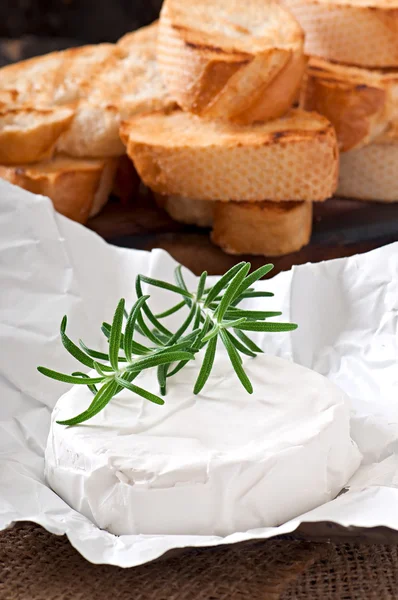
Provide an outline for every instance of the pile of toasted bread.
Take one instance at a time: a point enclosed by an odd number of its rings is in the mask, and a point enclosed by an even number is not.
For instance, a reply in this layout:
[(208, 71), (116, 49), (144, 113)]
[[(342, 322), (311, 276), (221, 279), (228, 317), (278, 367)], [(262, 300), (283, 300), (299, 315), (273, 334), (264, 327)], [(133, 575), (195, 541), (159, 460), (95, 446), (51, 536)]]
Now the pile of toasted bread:
[(282, 0), (283, 4), (292, 12), (303, 28), (306, 36), (305, 51), (310, 57), (305, 85), (302, 90), (301, 105), (308, 110), (315, 110), (328, 118), (335, 128), (339, 142), (340, 158), (340, 173), (337, 194), (344, 197), (385, 202), (398, 201), (398, 0)]
[(398, 24), (398, 0), (380, 0), (373, 6), (360, 0), (266, 0), (164, 0), (159, 22), (123, 37), (117, 44), (102, 44), (57, 52), (0, 69), (0, 176), (33, 192), (49, 195), (58, 211), (82, 223), (99, 211), (112, 193), (125, 198), (132, 194), (140, 180), (154, 192), (157, 201), (175, 220), (212, 228), (212, 240), (228, 253), (276, 256), (296, 251), (309, 242), (312, 226), (312, 203), (324, 201), (337, 190), (341, 196), (384, 201), (398, 201), (398, 81)]
[(111, 193), (126, 199), (133, 194), (139, 183), (139, 179), (120, 139), (119, 131), (122, 120), (141, 113), (161, 109), (170, 110), (177, 105), (170, 97), (158, 73), (156, 57), (157, 25), (130, 34), (115, 44), (99, 44), (57, 52), (4, 67), (0, 71), (0, 176), (32, 192), (49, 196), (57, 210), (70, 218), (83, 223), (101, 210)]

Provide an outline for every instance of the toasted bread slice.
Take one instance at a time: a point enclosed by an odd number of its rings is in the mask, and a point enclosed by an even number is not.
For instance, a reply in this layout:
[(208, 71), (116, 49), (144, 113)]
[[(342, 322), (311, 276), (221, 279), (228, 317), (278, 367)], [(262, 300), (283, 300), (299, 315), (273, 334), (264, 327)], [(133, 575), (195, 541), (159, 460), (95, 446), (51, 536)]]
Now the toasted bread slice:
[(0, 164), (5, 165), (36, 162), (51, 157), (57, 140), (70, 124), (74, 116), (74, 111), (65, 107), (47, 109), (18, 108), (0, 111)]
[(8, 97), (12, 99), (8, 107), (13, 107), (33, 104), (37, 107), (50, 106), (52, 102), (53, 91), (56, 89), (57, 75), (61, 67), (63, 60), (61, 52), (54, 52), (49, 54), (9, 65), (0, 69), (0, 83), (1, 97)]
[(119, 137), (120, 119), (144, 112), (175, 107), (176, 103), (170, 98), (157, 69), (156, 59), (157, 23), (125, 37), (117, 45), (103, 44), (74, 48), (25, 61), (0, 69), (0, 107), (16, 107), (34, 103), (34, 107), (53, 107), (57, 105), (72, 105), (75, 111), (75, 117), (58, 141), (56, 152), (76, 157), (111, 157), (123, 155), (124, 149)]
[(241, 0), (221, 0), (214, 4), (213, 0), (199, 0), (193, 3), (182, 0), (165, 0), (161, 13), (159, 29), (158, 60), (163, 78), (171, 94), (183, 109), (202, 116), (226, 119), (245, 124), (277, 118), (285, 113), (296, 100), (306, 61), (303, 52), (303, 33), (294, 18), (274, 0), (247, 0), (242, 8)]
[(10, 65), (0, 69), (0, 88), (3, 93), (13, 94), (13, 106), (32, 105), (38, 107), (69, 104), (73, 103), (86, 96), (87, 92), (92, 81), (101, 70), (104, 64), (115, 51), (114, 44), (99, 44), (73, 48), (59, 52), (55, 52)]
[(68, 155), (72, 157), (85, 158), (117, 157), (124, 154), (124, 149), (119, 137), (118, 132), (120, 125), (120, 114), (118, 108), (114, 106), (100, 106), (84, 101), (79, 104), (76, 110), (75, 118), (71, 125), (59, 139), (56, 148), (57, 152)]
[(97, 78), (115, 54), (115, 46), (112, 44), (98, 44), (72, 48), (61, 52), (63, 60), (61, 68), (57, 74), (56, 89), (52, 91), (54, 104), (67, 104), (76, 102), (85, 99), (95, 82)]
[(158, 34), (158, 19), (149, 25), (133, 31), (126, 34), (119, 39), (117, 43), (117, 46), (128, 52), (132, 49), (134, 52), (140, 46), (142, 47), (145, 53), (147, 48), (156, 45)]
[(305, 50), (307, 54), (317, 56), (336, 62), (371, 68), (398, 67), (398, 0), (281, 0), (282, 4), (291, 11), (303, 28), (306, 35)]
[(142, 180), (154, 191), (160, 194), (207, 200), (261, 201), (267, 199), (277, 201), (294, 200), (322, 201), (331, 196), (337, 184), (338, 164), (338, 150), (334, 129), (326, 119), (316, 114), (294, 109), (284, 117), (264, 124), (241, 126), (228, 123), (208, 121), (178, 110), (168, 114), (160, 112), (133, 118), (122, 125), (121, 136)]
[(386, 132), (394, 128), (394, 123), (398, 125), (398, 70), (385, 72), (338, 65), (321, 59), (311, 58), (308, 67), (306, 81), (302, 91), (301, 104), (305, 109), (316, 111), (328, 118), (335, 127), (339, 143), (340, 151), (345, 152), (370, 143)]
[[(16, 108), (18, 108), (18, 94), (17, 90), (12, 90), (0, 89), (0, 110), (6, 110)], [(0, 72), (1, 75), (1, 69)]]
[(382, 202), (398, 202), (398, 139), (395, 143), (385, 143), (373, 144), (345, 153), (341, 155), (340, 174), (337, 195), (344, 197), (362, 200), (372, 200)]
[(28, 165), (10, 166), (0, 166), (0, 177), (31, 192), (49, 197), (52, 201), (56, 210), (66, 216), (81, 223), (85, 223), (89, 217), (98, 213), (106, 202), (112, 188), (118, 163), (117, 159), (89, 160), (81, 160), (58, 156), (51, 160)]
[(246, 254), (270, 256), (278, 256), (288, 254), (299, 250), (309, 242), (312, 229), (312, 202), (295, 202), (277, 203), (265, 201), (256, 203), (240, 202), (217, 202), (214, 211), (214, 223), (212, 235), (212, 241), (223, 249), (227, 254)]
[(104, 157), (121, 156), (124, 152), (124, 148), (119, 136), (119, 128), (122, 119), (138, 114), (160, 109), (174, 108), (176, 104), (169, 96), (159, 74), (156, 62), (157, 23), (127, 35), (119, 41), (112, 54), (102, 66), (101, 70), (91, 81), (85, 99), (79, 103), (74, 121), (59, 141), (57, 148), (59, 152), (78, 157)]
[(155, 199), (159, 207), (163, 208), (175, 221), (192, 225), (196, 225), (200, 227), (211, 227), (213, 223), (213, 216), (215, 203), (210, 201), (197, 200), (193, 199), (176, 196), (165, 196), (155, 193)]

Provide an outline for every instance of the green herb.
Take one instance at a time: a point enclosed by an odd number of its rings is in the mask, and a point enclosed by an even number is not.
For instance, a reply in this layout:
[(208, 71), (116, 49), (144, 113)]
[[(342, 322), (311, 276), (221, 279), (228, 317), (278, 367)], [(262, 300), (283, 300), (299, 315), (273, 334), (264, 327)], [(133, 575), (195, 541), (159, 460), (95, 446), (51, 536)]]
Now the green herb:
[[(206, 288), (207, 272), (201, 274), (195, 293), (189, 291), (183, 276), (181, 266), (175, 270), (175, 285), (139, 274), (135, 285), (137, 300), (129, 313), (126, 312), (124, 299), (120, 300), (116, 309), (112, 324), (103, 323), (101, 329), (110, 344), (107, 353), (88, 348), (81, 339), (78, 346), (66, 335), (67, 317), (63, 318), (60, 331), (62, 342), (67, 351), (85, 366), (95, 370), (99, 376), (91, 376), (79, 371), (70, 375), (57, 372), (45, 367), (38, 367), (39, 372), (53, 379), (67, 383), (87, 385), (94, 397), (89, 407), (76, 417), (58, 423), (65, 425), (75, 425), (90, 419), (104, 408), (121, 390), (126, 389), (151, 402), (162, 405), (165, 401), (160, 397), (134, 384), (134, 379), (145, 369), (156, 368), (160, 394), (165, 396), (167, 389), (167, 380), (183, 368), (201, 349), (206, 348), (193, 392), (198, 395), (208, 380), (214, 363), (218, 342), (224, 345), (236, 375), (247, 392), (252, 394), (253, 387), (243, 367), (241, 354), (253, 357), (262, 351), (243, 331), (280, 332), (292, 331), (298, 327), (294, 324), (268, 321), (271, 317), (280, 316), (281, 312), (241, 309), (238, 305), (247, 298), (271, 297), (272, 293), (255, 291), (252, 285), (272, 269), (274, 265), (266, 265), (249, 274), (251, 263), (241, 262), (233, 267), (211, 287)], [(147, 303), (149, 296), (143, 294), (142, 283), (164, 289), (179, 296), (179, 302), (171, 308), (155, 316)], [(170, 331), (160, 320), (185, 309), (185, 315), (176, 331)], [(137, 333), (146, 339), (146, 345), (133, 338)]]

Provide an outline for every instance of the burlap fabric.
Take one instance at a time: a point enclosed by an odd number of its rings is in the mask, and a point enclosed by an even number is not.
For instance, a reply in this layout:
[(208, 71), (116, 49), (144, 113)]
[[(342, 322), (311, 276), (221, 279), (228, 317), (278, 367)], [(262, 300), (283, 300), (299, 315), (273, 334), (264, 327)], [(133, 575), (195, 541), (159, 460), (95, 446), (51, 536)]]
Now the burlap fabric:
[(346, 543), (337, 545), (331, 544), (328, 555), (316, 562), (302, 573), (287, 589), (281, 596), (281, 600), (302, 600), (306, 599), (323, 600), (391, 600), (398, 598), (398, 546), (352, 544)]
[(346, 600), (389, 599), (398, 598), (398, 551), (396, 547), (345, 544), (337, 545), (280, 539), (225, 548), (193, 550), (137, 568), (125, 570), (116, 567), (91, 565), (72, 548), (66, 538), (54, 536), (35, 525), (24, 523), (0, 533), (0, 600), (289, 600), (298, 599)]

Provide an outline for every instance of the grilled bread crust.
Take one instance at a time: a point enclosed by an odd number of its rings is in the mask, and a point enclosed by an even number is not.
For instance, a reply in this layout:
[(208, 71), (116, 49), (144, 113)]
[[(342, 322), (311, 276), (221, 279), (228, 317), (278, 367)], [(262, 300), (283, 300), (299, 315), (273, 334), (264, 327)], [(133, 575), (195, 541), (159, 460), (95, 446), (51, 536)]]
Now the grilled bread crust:
[(313, 58), (309, 61), (306, 80), (302, 90), (301, 99), (301, 105), (304, 109), (316, 111), (328, 118), (336, 129), (340, 151), (345, 152), (379, 140), (386, 136), (390, 137), (397, 135), (398, 123), (398, 70), (385, 72), (338, 65), (321, 59)]
[(243, 126), (222, 122), (211, 122), (180, 111), (169, 113), (159, 112), (130, 119), (121, 126), (121, 137), (133, 162), (143, 182), (159, 194), (206, 200), (261, 201), (265, 199), (276, 201), (288, 201), (292, 199), (306, 201), (323, 201), (332, 195), (337, 185), (338, 165), (338, 149), (334, 129), (323, 116), (299, 110), (292, 110), (284, 118), (261, 124)]
[(294, 18), (274, 0), (247, 0), (243, 10), (241, 0), (222, 0), (214, 4), (213, 0), (199, 0), (193, 3), (182, 0), (165, 0), (160, 18), (158, 47), (158, 62), (164, 80), (171, 94), (183, 109), (204, 117), (225, 119), (245, 124), (277, 118), (290, 109), (297, 97), (306, 64), (306, 59), (303, 52), (303, 33)]
[(54, 151), (57, 142), (61, 135), (70, 125), (74, 116), (74, 111), (66, 107), (61, 107), (37, 109), (28, 107), (24, 108), (5, 108), (0, 111), (0, 164), (9, 165), (20, 162), (25, 163), (36, 162), (51, 157)]
[[(57, 140), (56, 151), (74, 157), (110, 157), (123, 155), (124, 149), (119, 137), (120, 120), (140, 113), (175, 107), (176, 103), (170, 97), (161, 79), (156, 62), (157, 22), (146, 28), (126, 35), (116, 44), (101, 44), (81, 47), (53, 53), (5, 67), (0, 70), (0, 111), (20, 108), (33, 110), (63, 107), (73, 110), (74, 118), (69, 120)], [(28, 162), (24, 154), (18, 155), (20, 147), (10, 145), (14, 164)], [(26, 128), (26, 135), (33, 141), (36, 132), (39, 145), (42, 138), (42, 128)], [(28, 160), (37, 161), (46, 157), (36, 155)], [(25, 129), (21, 126), (20, 140)]]
[(271, 256), (283, 255), (298, 251), (309, 242), (312, 229), (312, 203), (306, 202), (295, 202), (277, 203), (265, 201), (256, 203), (240, 202), (216, 203), (214, 214), (214, 222), (212, 236), (213, 242), (229, 254), (243, 254)]
[(386, 141), (382, 143), (373, 144), (342, 154), (340, 164), (340, 174), (337, 195), (362, 200), (385, 202), (398, 202), (398, 141), (390, 143)]
[(31, 192), (49, 197), (52, 201), (56, 210), (60, 213), (80, 223), (86, 223), (88, 218), (98, 213), (106, 202), (112, 189), (119, 159), (108, 159), (84, 160), (61, 156), (49, 160), (27, 165), (9, 166), (0, 165), (0, 177)]
[(351, 65), (373, 68), (398, 67), (398, 0), (281, 0), (282, 4), (291, 11), (301, 25), (305, 33), (305, 52), (309, 55), (317, 56), (336, 62)]

